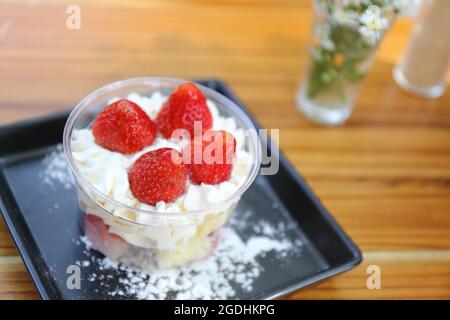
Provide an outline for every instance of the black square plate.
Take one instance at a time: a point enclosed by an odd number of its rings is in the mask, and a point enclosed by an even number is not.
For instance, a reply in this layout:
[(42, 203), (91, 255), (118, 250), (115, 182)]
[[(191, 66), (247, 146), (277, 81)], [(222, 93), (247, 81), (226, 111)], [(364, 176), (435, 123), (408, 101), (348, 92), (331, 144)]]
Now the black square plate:
[[(115, 286), (115, 276), (109, 282), (110, 286), (105, 287), (100, 280), (89, 281), (81, 290), (68, 290), (67, 285), (67, 266), (86, 259), (87, 252), (77, 241), (81, 234), (78, 224), (78, 209), (74, 190), (70, 187), (59, 186), (43, 183), (41, 174), (45, 168), (45, 156), (61, 144), (64, 125), (68, 116), (68, 111), (46, 117), (0, 127), (0, 209), (27, 268), (40, 294), (43, 299), (92, 299), (133, 298), (133, 296), (112, 296), (106, 291)], [(253, 227), (258, 220), (263, 219), (274, 225), (280, 223), (289, 226), (286, 236), (300, 248), (299, 253), (278, 258), (270, 254), (257, 260), (263, 267), (262, 273), (254, 282), (251, 290), (244, 291), (236, 288), (236, 299), (268, 299), (281, 296), (355, 267), (362, 260), (360, 251), (330, 215), (281, 152), (279, 158), (279, 172), (275, 175), (259, 176), (240, 201), (235, 219), (246, 223), (236, 225), (236, 232), (245, 240), (255, 232)], [(200, 80), (198, 82), (219, 92), (234, 101), (253, 118), (226, 85), (216, 80)], [(109, 273), (93, 263), (83, 269), (83, 280), (93, 273)], [(263, 142), (275, 156), (274, 147), (268, 140)]]

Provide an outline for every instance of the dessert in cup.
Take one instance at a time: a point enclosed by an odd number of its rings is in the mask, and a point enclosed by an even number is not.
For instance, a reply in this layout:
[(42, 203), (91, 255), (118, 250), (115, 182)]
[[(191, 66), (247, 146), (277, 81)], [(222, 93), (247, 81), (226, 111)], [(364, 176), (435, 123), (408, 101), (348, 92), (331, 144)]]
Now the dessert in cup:
[(94, 248), (110, 258), (132, 266), (147, 269), (164, 269), (181, 266), (208, 256), (220, 240), (217, 232), (230, 219), (240, 198), (256, 177), (260, 162), (260, 145), (254, 125), (245, 113), (231, 101), (211, 89), (185, 81), (163, 78), (136, 78), (113, 83), (97, 90), (82, 100), (69, 116), (64, 132), (64, 150), (75, 179), (79, 206), (81, 210), (80, 218), (86, 237)]

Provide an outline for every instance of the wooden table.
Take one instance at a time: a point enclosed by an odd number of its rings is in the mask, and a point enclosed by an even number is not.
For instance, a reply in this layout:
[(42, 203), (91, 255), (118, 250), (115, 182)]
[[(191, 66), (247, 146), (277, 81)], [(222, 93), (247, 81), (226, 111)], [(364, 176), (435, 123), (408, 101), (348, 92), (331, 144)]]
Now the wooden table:
[[(365, 83), (353, 115), (345, 126), (333, 129), (320, 127), (307, 122), (295, 108), (294, 97), (300, 75), (304, 72), (305, 53), (311, 18), (310, 1), (282, 0), (174, 1), (170, 0), (92, 1), (76, 1), (81, 7), (81, 30), (66, 29), (67, 5), (62, 1), (0, 1), (0, 123), (6, 123), (69, 108), (91, 91), (106, 83), (131, 77), (161, 75), (180, 78), (218, 77), (228, 82), (266, 128), (281, 128), (281, 148), (340, 223), (364, 252), (364, 263), (352, 271), (324, 282), (318, 286), (294, 293), (289, 298), (307, 299), (320, 298), (450, 298), (450, 92), (438, 100), (424, 100), (406, 94), (397, 87), (390, 76), (392, 68), (402, 52), (411, 28), (410, 21), (399, 21), (382, 45), (375, 64)], [(0, 221), (0, 298), (10, 299), (25, 298), (36, 299), (38, 296), (4, 224)], [(368, 265), (379, 265), (382, 275), (382, 290), (369, 290), (366, 286)]]

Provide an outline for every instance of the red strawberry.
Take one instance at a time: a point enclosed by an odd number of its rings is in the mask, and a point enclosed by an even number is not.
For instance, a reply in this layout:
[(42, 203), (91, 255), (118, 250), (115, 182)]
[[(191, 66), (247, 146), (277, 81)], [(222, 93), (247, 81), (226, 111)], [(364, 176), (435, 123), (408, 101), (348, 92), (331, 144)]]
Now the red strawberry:
[(107, 149), (125, 154), (130, 154), (141, 150), (145, 147), (151, 145), (155, 139), (157, 130), (156, 126), (146, 113), (136, 104), (126, 99), (121, 99), (109, 105), (104, 109), (100, 113), (95, 120), (92, 129), (95, 140), (97, 144)]
[(90, 240), (94, 248), (110, 258), (116, 259), (121, 256), (127, 251), (128, 247), (128, 243), (118, 235), (114, 234), (108, 232), (108, 227), (101, 218), (91, 214), (86, 214), (84, 218), (85, 226), (85, 233), (86, 237)]
[(160, 131), (163, 135), (164, 136), (168, 138), (171, 136), (173, 130), (172, 129), (170, 114), (170, 108), (168, 102), (166, 102), (161, 109), (157, 116), (155, 120), (158, 127)]
[(187, 129), (193, 138), (194, 134), (194, 126), (195, 122), (200, 122), (202, 127), (202, 133), (212, 128), (212, 117), (206, 102), (206, 98), (194, 83), (184, 83), (177, 88), (175, 92), (173, 92), (166, 103), (161, 110), (156, 119), (157, 126), (163, 135), (167, 138), (169, 138), (175, 129)]
[(190, 174), (191, 181), (195, 184), (216, 184), (228, 180), (231, 174), (233, 167), (233, 159), (236, 147), (236, 142), (234, 137), (229, 133), (225, 131), (215, 131), (211, 130), (204, 133), (202, 137), (198, 136), (187, 145), (183, 151), (185, 153), (190, 153), (190, 157), (184, 154), (184, 159), (187, 163)]
[[(134, 196), (142, 202), (153, 205), (160, 201), (171, 202), (184, 193), (188, 174), (186, 168), (181, 160), (181, 154), (173, 148), (162, 148), (153, 151), (147, 152), (137, 159), (129, 171), (128, 176), (131, 190)], [(174, 157), (178, 157), (177, 161), (172, 160), (172, 153)]]

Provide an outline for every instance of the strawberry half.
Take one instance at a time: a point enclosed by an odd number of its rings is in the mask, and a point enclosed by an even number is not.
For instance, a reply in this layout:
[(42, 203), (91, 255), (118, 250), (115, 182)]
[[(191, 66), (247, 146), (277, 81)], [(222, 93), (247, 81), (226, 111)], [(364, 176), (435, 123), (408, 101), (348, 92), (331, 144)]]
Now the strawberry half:
[(128, 247), (128, 243), (123, 239), (119, 236), (108, 232), (108, 227), (101, 218), (91, 214), (86, 214), (84, 218), (85, 228), (85, 234), (92, 244), (93, 247), (105, 255), (114, 259), (116, 259), (121, 256), (127, 251)]
[(215, 131), (211, 130), (206, 132), (201, 136), (196, 137), (187, 145), (183, 151), (183, 158), (189, 170), (191, 181), (195, 184), (217, 184), (229, 179), (233, 168), (233, 162), (236, 146), (236, 141), (233, 135), (225, 131)]
[(112, 151), (119, 152), (125, 154), (131, 154), (139, 151), (152, 144), (156, 136), (157, 130), (156, 126), (146, 113), (136, 104), (126, 99), (121, 99), (109, 105), (104, 109), (100, 113), (95, 120), (92, 130), (96, 143), (101, 146)]
[(194, 129), (195, 121), (202, 125), (202, 133), (212, 128), (212, 116), (207, 105), (206, 98), (194, 83), (184, 83), (177, 88), (170, 96), (168, 100), (165, 104), (156, 118), (156, 123), (160, 131), (166, 138), (170, 138), (174, 130), (179, 129), (185, 129), (190, 133), (191, 137), (194, 137)]
[[(177, 150), (170, 148), (162, 148), (153, 151), (147, 152), (137, 159), (129, 171), (128, 176), (130, 187), (133, 194), (138, 200), (147, 204), (154, 205), (160, 201), (171, 202), (184, 193), (188, 176), (186, 168), (181, 160), (181, 155)], [(172, 154), (179, 159), (175, 162), (172, 158)]]

